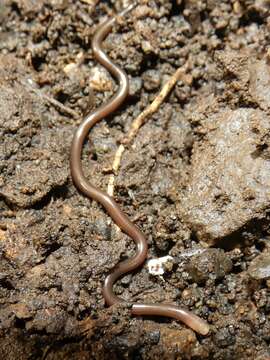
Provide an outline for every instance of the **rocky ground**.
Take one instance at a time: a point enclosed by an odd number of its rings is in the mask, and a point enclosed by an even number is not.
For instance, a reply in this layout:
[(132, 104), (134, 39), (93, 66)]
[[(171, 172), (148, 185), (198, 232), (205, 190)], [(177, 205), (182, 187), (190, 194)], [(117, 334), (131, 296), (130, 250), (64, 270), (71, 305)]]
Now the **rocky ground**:
[(71, 181), (69, 167), (69, 153), (72, 136), (84, 114), (101, 104), (115, 92), (117, 85), (108, 72), (95, 62), (90, 46), (91, 38), (98, 24), (114, 11), (120, 10), (126, 1), (58, 0), (0, 0), (0, 343), (0, 359), (74, 359), (213, 359), (270, 360), (270, 250), (269, 227), (270, 177), (270, 49), (270, 2), (266, 0), (174, 0), (141, 0), (132, 15), (120, 20), (104, 43), (104, 47), (112, 59), (127, 72), (130, 80), (130, 93), (125, 103), (116, 114), (98, 124), (90, 135), (90, 143), (84, 147), (83, 161), (86, 174), (99, 187), (106, 190), (116, 149), (134, 119), (153, 101), (164, 84), (177, 68), (183, 66), (185, 73), (158, 111), (143, 125), (130, 147), (124, 152), (115, 186), (115, 195), (122, 208), (145, 233), (149, 244), (149, 259), (170, 255), (173, 259), (163, 276), (151, 276), (146, 265), (134, 274), (126, 276), (115, 285), (115, 292), (128, 301), (153, 302), (170, 302), (189, 309), (206, 320), (212, 329), (207, 337), (199, 336), (182, 324), (168, 319), (131, 317), (128, 305), (105, 306), (101, 291), (105, 276), (121, 259), (132, 256), (134, 249), (133, 241), (117, 230), (101, 207), (78, 193)]

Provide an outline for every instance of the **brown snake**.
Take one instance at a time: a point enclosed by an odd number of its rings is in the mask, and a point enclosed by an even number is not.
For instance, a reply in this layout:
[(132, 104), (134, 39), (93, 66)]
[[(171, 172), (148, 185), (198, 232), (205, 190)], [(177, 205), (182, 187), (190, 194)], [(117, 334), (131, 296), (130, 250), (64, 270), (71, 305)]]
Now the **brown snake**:
[[(116, 16), (108, 19), (99, 27), (94, 36), (92, 42), (92, 47), (95, 58), (118, 80), (119, 84), (118, 90), (110, 100), (86, 116), (76, 131), (73, 140), (71, 149), (70, 164), (72, 178), (77, 188), (85, 195), (103, 205), (110, 216), (121, 229), (124, 232), (133, 239), (136, 245), (136, 255), (116, 265), (105, 279), (103, 292), (106, 303), (110, 306), (116, 303), (123, 302), (124, 300), (116, 296), (113, 291), (113, 285), (121, 276), (134, 270), (141, 266), (144, 262), (147, 256), (147, 242), (143, 233), (129, 219), (112, 197), (97, 188), (88, 181), (84, 175), (81, 159), (82, 150), (84, 142), (91, 128), (98, 122), (116, 110), (124, 101), (128, 93), (129, 88), (128, 79), (126, 73), (115, 64), (114, 64), (103, 50), (101, 46), (104, 39), (111, 30), (118, 16), (123, 16), (135, 6), (131, 5)], [(133, 303), (131, 309), (131, 313), (135, 315), (162, 316), (170, 317), (181, 321), (198, 333), (205, 335), (209, 332), (209, 325), (203, 320), (194, 314), (188, 311), (169, 304), (155, 304)]]

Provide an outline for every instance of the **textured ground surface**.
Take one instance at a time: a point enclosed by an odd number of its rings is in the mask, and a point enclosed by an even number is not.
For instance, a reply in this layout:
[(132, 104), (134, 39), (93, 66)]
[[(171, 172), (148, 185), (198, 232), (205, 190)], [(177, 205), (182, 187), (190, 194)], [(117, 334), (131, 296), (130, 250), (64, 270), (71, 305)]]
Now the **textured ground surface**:
[(98, 186), (106, 191), (113, 159), (119, 141), (129, 129), (133, 119), (151, 103), (163, 85), (178, 67), (185, 66), (185, 73), (161, 107), (140, 130), (130, 148), (124, 153), (115, 187), (116, 199), (147, 236), (149, 245), (149, 258), (172, 255), (173, 261), (162, 278), (149, 275), (146, 265), (139, 271), (120, 280), (115, 287), (115, 292), (127, 300), (151, 302), (170, 302), (186, 307), (209, 322), (211, 330), (208, 336), (202, 338), (178, 322), (166, 319), (144, 319), (131, 317), (128, 306), (105, 307), (101, 291), (105, 275), (123, 258), (132, 256), (134, 250), (133, 241), (117, 230), (101, 207), (78, 194), (71, 181), (69, 171), (69, 152), (72, 135), (86, 111), (101, 104), (113, 94), (117, 85), (111, 77), (93, 58), (90, 42), (97, 24), (115, 9), (123, 7), (121, 1), (61, 0), (0, 0), (0, 318), (0, 359), (42, 360), (78, 359), (163, 359), (270, 360), (270, 240), (269, 236), (270, 168), (270, 51), (268, 47), (270, 30), (270, 4), (268, 0), (211, 1), (201, 0), (140, 0), (137, 8), (116, 26), (103, 45), (112, 59), (127, 72), (130, 80), (130, 94), (124, 105), (116, 114), (97, 125), (90, 135), (90, 143), (85, 146), (83, 160), (86, 174)]

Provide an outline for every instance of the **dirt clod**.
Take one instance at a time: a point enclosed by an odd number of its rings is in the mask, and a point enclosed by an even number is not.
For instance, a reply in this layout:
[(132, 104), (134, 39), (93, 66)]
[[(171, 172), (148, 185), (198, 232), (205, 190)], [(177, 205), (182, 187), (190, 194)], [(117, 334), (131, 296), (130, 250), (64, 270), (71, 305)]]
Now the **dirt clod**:
[(255, 218), (259, 219), (263, 215), (269, 201), (270, 182), (268, 177), (270, 162), (263, 154), (269, 145), (267, 138), (269, 131), (269, 117), (260, 110), (241, 108), (237, 110), (224, 109), (209, 118), (209, 133), (206, 137), (204, 143), (195, 147), (192, 158), (192, 172), (187, 192), (183, 201), (183, 215), (190, 223), (199, 238), (210, 243), (228, 236), (233, 232), (241, 231)]
[(190, 274), (193, 280), (197, 283), (203, 283), (209, 279), (214, 280), (222, 279), (224, 276), (232, 270), (232, 263), (228, 256), (225, 254), (223, 250), (219, 249), (208, 249), (200, 254), (193, 256), (187, 266), (187, 270)]

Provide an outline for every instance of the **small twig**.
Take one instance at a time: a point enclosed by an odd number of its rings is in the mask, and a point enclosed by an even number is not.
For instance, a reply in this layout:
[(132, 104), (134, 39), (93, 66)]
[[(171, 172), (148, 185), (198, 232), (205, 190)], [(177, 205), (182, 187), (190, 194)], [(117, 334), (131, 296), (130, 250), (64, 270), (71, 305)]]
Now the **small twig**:
[(125, 150), (125, 146), (123, 145), (128, 145), (132, 142), (141, 126), (146, 122), (147, 118), (158, 110), (160, 106), (180, 78), (184, 76), (187, 70), (188, 64), (183, 65), (185, 66), (178, 68), (175, 73), (170, 77), (152, 103), (132, 122), (131, 127), (127, 135), (123, 140), (121, 145), (118, 148), (115, 155), (112, 167), (114, 173), (110, 176), (107, 190), (109, 195), (113, 196), (114, 190), (115, 176), (118, 172), (122, 156)]
[(157, 111), (162, 103), (180, 78), (184, 75), (186, 71), (187, 65), (184, 66), (179, 68), (169, 79), (165, 84), (158, 95), (150, 105), (135, 119), (131, 125), (131, 129), (129, 131), (127, 135), (123, 140), (122, 143), (126, 145), (132, 142), (132, 141), (135, 137), (139, 129), (150, 115), (151, 115)]
[(61, 111), (71, 116), (76, 119), (80, 118), (79, 117), (79, 114), (73, 110), (68, 107), (65, 106), (60, 102), (52, 98), (45, 94), (40, 90), (36, 88), (31, 84), (32, 82), (29, 78), (28, 81), (21, 81), (21, 83), (26, 86), (27, 86), (28, 89), (33, 92), (41, 98), (47, 102), (53, 105)]
[(118, 148), (115, 154), (114, 160), (113, 162), (112, 169), (114, 173), (111, 175), (109, 179), (107, 191), (110, 196), (113, 196), (114, 188), (114, 174), (116, 174), (117, 173), (120, 166), (120, 163), (122, 155), (125, 149), (123, 145), (121, 144)]

